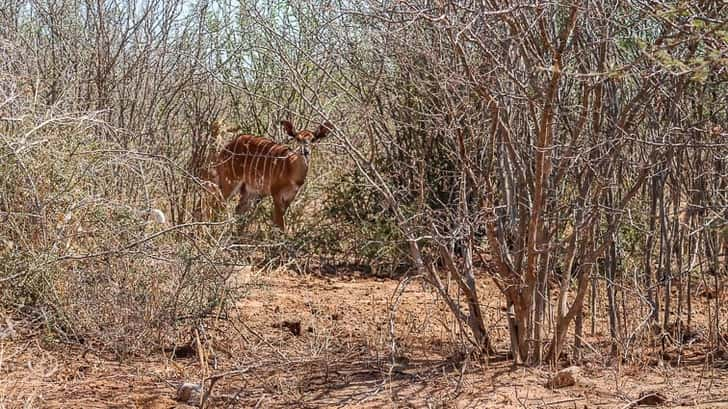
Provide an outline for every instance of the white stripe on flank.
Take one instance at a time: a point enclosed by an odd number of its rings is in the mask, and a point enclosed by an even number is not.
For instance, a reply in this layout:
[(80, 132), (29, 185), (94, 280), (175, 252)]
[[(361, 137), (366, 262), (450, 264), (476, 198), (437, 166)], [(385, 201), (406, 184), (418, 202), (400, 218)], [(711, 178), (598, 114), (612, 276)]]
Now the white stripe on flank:
[(256, 189), (256, 190), (260, 191), (260, 187), (258, 184), (258, 179), (259, 163), (261, 158), (258, 154), (255, 157), (255, 165), (253, 166), (252, 175), (251, 175), (253, 180), (252, 182)]
[(240, 193), (241, 185), (242, 187), (243, 183), (244, 182), (240, 181), (236, 183), (235, 186), (231, 192), (230, 196), (227, 198), (225, 199), (228, 199), (237, 195)]
[[(263, 158), (263, 163), (261, 175), (261, 190), (265, 191), (268, 183), (268, 179), (266, 175), (266, 169), (270, 162), (271, 162), (271, 157), (267, 156)], [(270, 154), (270, 145), (267, 149), (267, 154)]]
[[(270, 166), (266, 175), (267, 183), (267, 189), (268, 191), (272, 191), (273, 170), (278, 161), (277, 159), (270, 159), (269, 162), (270, 162)], [(272, 150), (271, 148), (271, 154), (275, 149), (275, 145)]]

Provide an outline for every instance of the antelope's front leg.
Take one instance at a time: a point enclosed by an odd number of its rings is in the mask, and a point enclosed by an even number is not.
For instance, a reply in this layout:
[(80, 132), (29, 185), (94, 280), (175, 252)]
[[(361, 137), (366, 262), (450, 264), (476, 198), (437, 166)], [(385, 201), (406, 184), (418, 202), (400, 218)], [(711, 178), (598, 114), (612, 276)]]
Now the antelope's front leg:
[(300, 187), (294, 185), (281, 189), (273, 194), (274, 209), (273, 210), (273, 222), (283, 231), (285, 231), (284, 218), (285, 213), (296, 195)]
[(285, 231), (284, 219), (283, 216), (287, 208), (287, 206), (280, 200), (274, 196), (273, 222), (279, 227), (281, 231)]

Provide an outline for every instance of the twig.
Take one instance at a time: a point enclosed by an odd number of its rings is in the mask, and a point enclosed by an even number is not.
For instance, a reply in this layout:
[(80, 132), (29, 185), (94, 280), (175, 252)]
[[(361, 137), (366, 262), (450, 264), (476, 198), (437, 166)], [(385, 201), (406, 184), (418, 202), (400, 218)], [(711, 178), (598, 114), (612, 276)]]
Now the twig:
[(228, 224), (232, 221), (230, 220), (219, 222), (193, 222), (176, 225), (166, 229), (142, 238), (118, 249), (110, 250), (94, 253), (78, 255), (68, 255), (62, 256), (50, 261), (46, 262), (45, 265), (67, 260), (84, 260), (84, 259), (100, 257), (121, 253), (125, 251), (147, 242), (167, 233), (189, 227), (200, 226), (211, 226)]
[(467, 367), (470, 361), (470, 357), (471, 353), (470, 351), (466, 351), (465, 357), (460, 372), (458, 381), (455, 390), (455, 396), (459, 395), (462, 391), (462, 387)]
[(701, 405), (705, 404), (722, 403), (728, 403), (728, 398), (722, 398), (720, 399), (716, 399), (708, 400), (697, 402), (695, 403)]
[[(262, 364), (252, 365), (242, 369), (234, 370), (218, 374), (212, 375), (203, 379), (202, 383), (203, 391), (200, 401), (200, 408), (203, 409), (207, 400), (211, 394), (214, 386), (219, 380), (224, 378), (228, 376), (235, 375), (243, 374), (262, 365)], [(210, 381), (209, 387), (205, 387), (205, 382)]]
[(548, 407), (554, 405), (559, 405), (565, 403), (575, 402), (578, 401), (586, 399), (583, 397), (577, 397), (575, 398), (568, 398), (550, 402), (546, 402), (538, 407)]
[(631, 401), (630, 402), (623, 406), (618, 409), (628, 409), (632, 407), (639, 402), (640, 399), (635, 400)]

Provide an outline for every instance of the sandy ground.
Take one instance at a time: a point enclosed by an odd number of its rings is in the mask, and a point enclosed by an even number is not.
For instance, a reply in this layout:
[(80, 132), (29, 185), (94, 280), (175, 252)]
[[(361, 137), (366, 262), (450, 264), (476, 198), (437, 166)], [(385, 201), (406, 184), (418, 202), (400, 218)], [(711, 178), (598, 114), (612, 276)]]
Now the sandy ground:
[[(60, 344), (6, 315), (0, 317), (0, 407), (87, 408), (177, 408), (192, 407), (174, 400), (178, 386), (184, 382), (213, 386), (205, 407), (376, 408), (526, 408), (549, 407), (576, 408), (623, 408), (646, 392), (659, 392), (666, 398), (665, 407), (728, 407), (728, 366), (723, 355), (706, 361), (702, 355), (688, 353), (679, 368), (646, 358), (644, 365), (612, 363), (607, 357), (588, 350), (579, 364), (580, 374), (576, 385), (553, 390), (544, 385), (557, 369), (514, 367), (505, 359), (462, 358), (462, 341), (452, 322), (432, 293), (415, 281), (406, 286), (400, 297), (394, 297), (400, 281), (365, 278), (360, 276), (334, 277), (303, 276), (281, 271), (262, 276), (241, 270), (238, 280), (249, 287), (249, 295), (240, 300), (233, 316), (205, 322), (189, 335), (191, 348), (181, 343), (175, 353), (165, 346), (145, 356), (123, 358), (88, 347)], [(479, 295), (485, 300), (484, 311), (494, 339), (506, 340), (500, 300), (495, 290), (484, 284)], [(587, 339), (591, 346), (600, 343), (599, 336)], [(193, 392), (190, 403), (199, 402), (199, 396)], [(396, 326), (389, 326), (393, 310)], [(397, 342), (393, 349), (391, 334)]]

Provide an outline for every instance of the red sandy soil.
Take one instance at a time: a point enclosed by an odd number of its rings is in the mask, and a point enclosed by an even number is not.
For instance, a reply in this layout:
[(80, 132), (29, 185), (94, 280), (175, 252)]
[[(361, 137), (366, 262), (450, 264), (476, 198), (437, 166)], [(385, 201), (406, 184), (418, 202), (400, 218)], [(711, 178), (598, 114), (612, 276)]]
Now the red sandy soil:
[[(666, 397), (665, 407), (728, 407), (728, 368), (725, 355), (716, 354), (705, 360), (705, 354), (687, 350), (680, 366), (646, 358), (644, 364), (621, 364), (600, 353), (603, 341), (598, 335), (587, 339), (589, 345), (599, 346), (576, 362), (581, 371), (576, 385), (553, 390), (545, 386), (556, 369), (514, 366), (505, 359), (462, 358), (463, 343), (455, 324), (432, 292), (413, 279), (399, 298), (393, 297), (400, 282), (355, 276), (341, 277), (304, 276), (282, 271), (260, 275), (241, 270), (239, 283), (249, 287), (248, 295), (240, 300), (233, 317), (208, 321), (191, 334), (192, 348), (180, 347), (179, 357), (163, 347), (147, 355), (123, 358), (83, 346), (59, 344), (7, 315), (0, 315), (0, 407), (87, 408), (179, 408), (192, 407), (175, 401), (176, 389), (183, 382), (211, 384), (211, 376), (218, 376), (205, 407), (376, 408), (526, 408), (549, 407), (578, 408), (624, 408), (645, 392), (659, 392)], [(507, 340), (499, 293), (484, 283), (480, 291), (493, 340)], [(394, 333), (397, 344), (393, 355), (390, 321), (392, 306), (396, 305)], [(498, 350), (506, 350), (505, 344), (497, 344)]]

